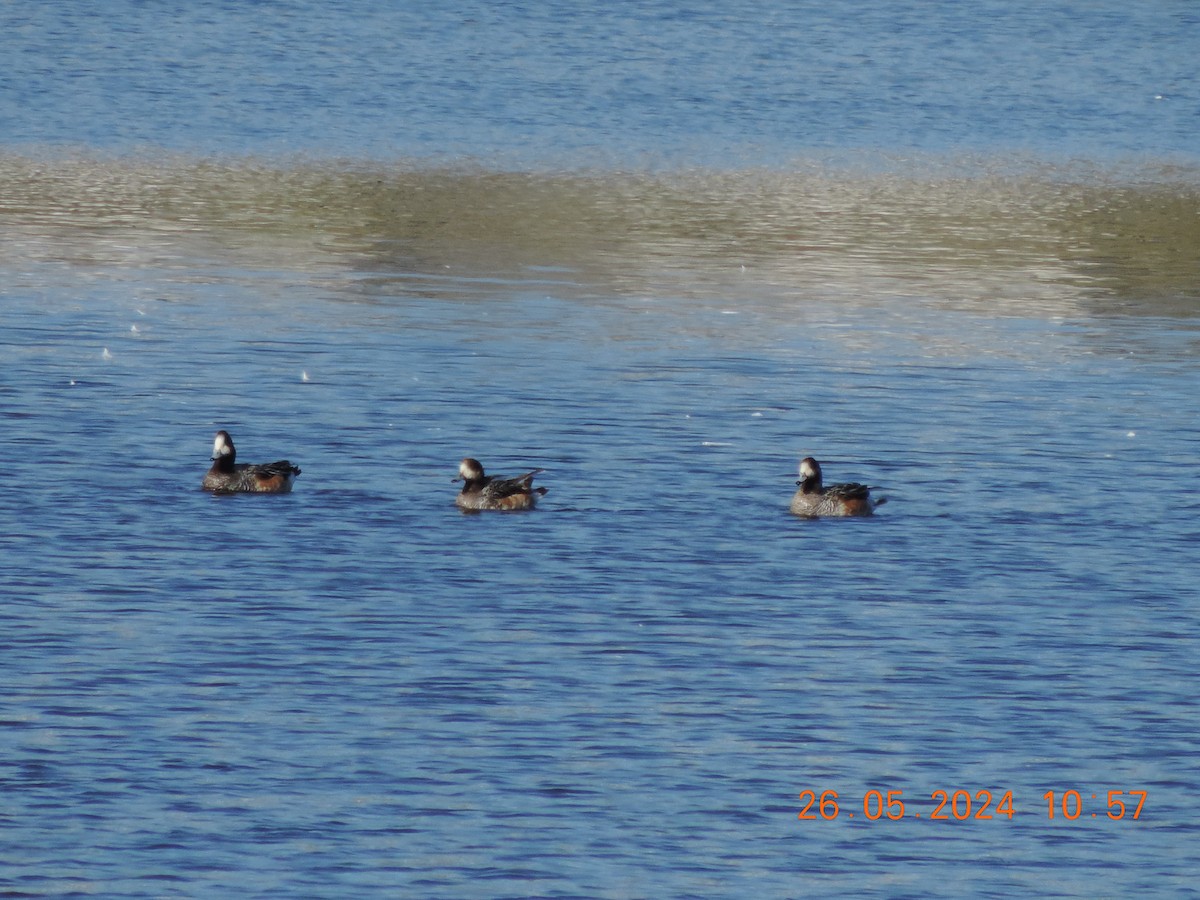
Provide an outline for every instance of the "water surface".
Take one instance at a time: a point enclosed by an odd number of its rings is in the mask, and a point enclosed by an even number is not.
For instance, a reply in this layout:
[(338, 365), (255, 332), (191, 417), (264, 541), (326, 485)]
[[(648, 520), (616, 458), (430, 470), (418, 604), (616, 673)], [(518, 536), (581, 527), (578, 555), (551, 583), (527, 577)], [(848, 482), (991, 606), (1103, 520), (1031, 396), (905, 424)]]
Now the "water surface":
[[(8, 451), (1, 510), (0, 886), (15, 896), (960, 896), (1178, 895), (1193, 889), (1198, 769), (1195, 435), (1200, 284), (1190, 6), (1049, 5), (933, 11), (900, 2), (854, 17), (838, 6), (778, 12), (743, 3), (714, 14), (671, 3), (561, 17), (508, 5), (449, 12), (302, 3), (236, 7), (8, 7), (0, 183), (0, 408)], [(216, 429), (228, 428), (247, 462), (287, 457), (304, 469), (290, 497), (211, 497), (198, 490)], [(529, 515), (460, 515), (450, 482), (465, 454), (504, 474), (540, 465), (549, 494)], [(786, 513), (799, 457), (810, 453), (833, 480), (867, 480), (889, 501), (871, 521), (801, 521)], [(1013, 791), (1014, 817), (933, 821), (933, 791)], [(869, 821), (861, 802), (868, 790), (903, 791), (906, 819)], [(837, 820), (799, 821), (804, 790), (840, 792)], [(1111, 790), (1148, 792), (1139, 820), (1106, 816)], [(1065, 791), (1080, 791), (1080, 817), (1063, 815)]]

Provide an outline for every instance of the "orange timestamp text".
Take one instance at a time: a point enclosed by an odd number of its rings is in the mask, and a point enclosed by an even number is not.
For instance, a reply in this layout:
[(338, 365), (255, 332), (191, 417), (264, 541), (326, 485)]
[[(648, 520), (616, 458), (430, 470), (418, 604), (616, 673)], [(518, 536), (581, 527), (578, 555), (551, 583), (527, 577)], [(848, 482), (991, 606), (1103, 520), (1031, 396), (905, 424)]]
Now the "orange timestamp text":
[[(931, 808), (922, 806), (922, 811), (915, 811), (915, 803), (906, 805), (902, 790), (868, 789), (861, 795), (861, 816), (870, 821), (922, 818), (947, 821), (988, 820), (999, 818), (1013, 819), (1018, 811), (1012, 790), (933, 790), (930, 795)], [(1102, 799), (1098, 794), (1069, 789), (1065, 791), (1047, 791), (1042, 796), (1048, 821), (1059, 817), (1073, 821), (1080, 818), (1139, 819), (1148, 794), (1141, 790), (1108, 790)], [(841, 816), (857, 818), (857, 806), (845, 809), (838, 791), (803, 790), (799, 796), (802, 807), (798, 815), (799, 820), (836, 820)]]

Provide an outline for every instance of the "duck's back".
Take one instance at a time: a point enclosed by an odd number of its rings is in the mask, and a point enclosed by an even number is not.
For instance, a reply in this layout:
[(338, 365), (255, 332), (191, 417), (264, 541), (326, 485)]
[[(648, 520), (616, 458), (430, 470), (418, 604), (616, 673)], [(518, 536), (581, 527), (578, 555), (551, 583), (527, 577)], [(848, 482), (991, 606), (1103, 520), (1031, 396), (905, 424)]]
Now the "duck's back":
[(286, 493), (291, 492), (295, 477), (300, 474), (300, 469), (285, 459), (266, 464), (235, 464), (230, 471), (220, 471), (216, 465), (209, 470), (202, 483), (202, 489), (222, 493), (246, 492), (263, 493)]
[(793, 497), (790, 508), (793, 514), (805, 516), (868, 516), (873, 514), (874, 505), (869, 494), (869, 486), (858, 483), (842, 483), (828, 486), (819, 491), (810, 491), (798, 490)]

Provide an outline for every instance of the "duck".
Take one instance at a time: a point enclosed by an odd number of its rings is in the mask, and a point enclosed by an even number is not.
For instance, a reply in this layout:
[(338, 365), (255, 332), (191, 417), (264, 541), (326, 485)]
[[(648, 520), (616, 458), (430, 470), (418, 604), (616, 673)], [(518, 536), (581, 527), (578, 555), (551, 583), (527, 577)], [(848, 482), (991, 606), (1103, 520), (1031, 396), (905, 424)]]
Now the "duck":
[(522, 510), (534, 508), (537, 497), (547, 494), (547, 487), (532, 487), (533, 478), (545, 470), (538, 468), (512, 478), (487, 476), (481, 463), (476, 459), (467, 456), (459, 465), (459, 475), (453, 482), (463, 481), (463, 485), (455, 500), (456, 506), (465, 511), (498, 510)]
[(857, 482), (841, 483), (823, 486), (821, 465), (812, 457), (806, 457), (800, 461), (798, 488), (791, 501), (790, 510), (793, 514), (808, 517), (835, 516), (871, 516), (876, 507), (886, 502), (886, 498), (871, 499), (869, 486)]
[(213, 447), (212, 465), (202, 480), (202, 489), (216, 493), (254, 492), (259, 493), (286, 493), (291, 492), (295, 477), (301, 474), (301, 469), (284, 460), (263, 464), (237, 464), (235, 447), (229, 432), (220, 429), (215, 435)]

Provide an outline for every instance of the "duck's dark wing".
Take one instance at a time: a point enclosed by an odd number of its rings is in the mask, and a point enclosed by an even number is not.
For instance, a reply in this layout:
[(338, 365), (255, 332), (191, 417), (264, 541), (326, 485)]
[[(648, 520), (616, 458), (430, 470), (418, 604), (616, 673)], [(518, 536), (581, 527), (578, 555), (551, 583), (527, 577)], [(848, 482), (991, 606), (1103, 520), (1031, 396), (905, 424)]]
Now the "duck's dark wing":
[(869, 498), (870, 487), (860, 483), (839, 483), (825, 487), (824, 495), (844, 500), (861, 500)]
[(492, 498), (499, 499), (517, 494), (530, 492), (533, 478), (545, 470), (539, 468), (518, 476), (510, 478), (492, 478), (488, 480), (485, 490)]
[(300, 468), (292, 465), (288, 460), (281, 460), (273, 462), (259, 465), (255, 467), (256, 473), (261, 477), (289, 476), (290, 475), (295, 476), (301, 474)]

